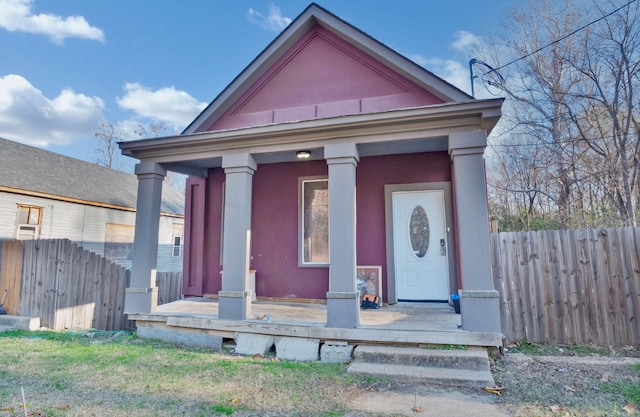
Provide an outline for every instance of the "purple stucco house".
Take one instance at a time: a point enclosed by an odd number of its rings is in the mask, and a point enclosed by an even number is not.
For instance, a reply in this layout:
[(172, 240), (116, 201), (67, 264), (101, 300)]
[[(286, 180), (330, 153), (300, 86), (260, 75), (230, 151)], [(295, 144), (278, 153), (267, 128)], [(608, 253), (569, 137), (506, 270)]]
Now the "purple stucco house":
[(252, 295), (273, 299), (298, 299), (326, 301), (328, 327), (349, 328), (359, 327), (358, 265), (382, 267), (380, 294), (390, 304), (413, 301), (448, 302), (450, 294), (460, 294), (463, 330), (501, 333), (498, 293), (492, 282), (486, 186), (483, 155), (488, 134), (500, 118), (502, 99), (476, 100), (316, 4), (309, 5), (180, 135), (119, 143), (124, 154), (141, 160), (136, 169), (139, 180), (138, 214), (131, 284), (127, 292), (127, 313), (151, 313), (156, 307), (156, 291), (153, 277), (161, 185), (167, 169), (188, 174), (185, 217), (184, 296), (217, 295), (220, 319), (245, 320), (250, 316)]

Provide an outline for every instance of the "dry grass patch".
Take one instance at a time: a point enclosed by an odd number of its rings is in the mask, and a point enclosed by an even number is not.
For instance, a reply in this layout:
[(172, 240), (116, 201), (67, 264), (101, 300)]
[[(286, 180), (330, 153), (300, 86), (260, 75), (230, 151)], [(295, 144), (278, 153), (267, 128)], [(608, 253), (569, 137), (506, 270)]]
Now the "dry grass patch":
[[(640, 408), (640, 365), (629, 362), (637, 361), (637, 352), (627, 349), (620, 353), (601, 348), (544, 346), (540, 349), (529, 346), (526, 354), (521, 352), (509, 353), (503, 358), (495, 361), (494, 378), (505, 388), (500, 399), (515, 417), (625, 417), (636, 415), (636, 407)], [(630, 351), (629, 357), (623, 356)]]
[(93, 333), (13, 332), (0, 335), (0, 348), (2, 355), (0, 370), (0, 417), (22, 415), (20, 388), (24, 387), (29, 412), (40, 412), (49, 417), (64, 416), (173, 416), (178, 415), (199, 416), (230, 415), (235, 412), (253, 412), (259, 415), (339, 416), (347, 412), (339, 400), (360, 389), (361, 380), (347, 375), (345, 364), (301, 363), (282, 361), (265, 357), (238, 357), (223, 353), (178, 347), (156, 341), (142, 340), (127, 334)]

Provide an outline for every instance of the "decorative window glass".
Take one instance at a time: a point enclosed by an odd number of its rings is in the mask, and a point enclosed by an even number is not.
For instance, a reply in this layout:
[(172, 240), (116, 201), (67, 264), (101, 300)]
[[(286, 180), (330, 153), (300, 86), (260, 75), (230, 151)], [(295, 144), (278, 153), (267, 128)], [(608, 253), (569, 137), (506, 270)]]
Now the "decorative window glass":
[(20, 240), (39, 239), (40, 224), (42, 216), (42, 207), (23, 205), (18, 205), (17, 222), (17, 232), (16, 237)]
[(423, 207), (418, 205), (413, 210), (410, 218), (409, 237), (414, 254), (419, 258), (423, 258), (426, 254), (429, 246), (430, 230), (428, 218), (426, 212)]
[(310, 179), (301, 181), (301, 240), (302, 264), (327, 264), (329, 261), (329, 218), (328, 195), (328, 179)]

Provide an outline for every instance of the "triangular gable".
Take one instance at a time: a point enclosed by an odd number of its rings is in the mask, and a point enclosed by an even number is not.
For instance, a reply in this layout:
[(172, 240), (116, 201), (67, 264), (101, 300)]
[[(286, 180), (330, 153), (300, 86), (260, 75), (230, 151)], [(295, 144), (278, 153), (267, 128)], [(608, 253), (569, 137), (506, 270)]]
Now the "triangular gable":
[(316, 25), (287, 52), (244, 94), (215, 122), (205, 130), (216, 130), (251, 126), (371, 112), (443, 103), (441, 99), (391, 70), (360, 50), (320, 26)]
[(261, 125), (361, 113), (366, 113), (472, 99), (466, 94), (313, 3), (295, 20), (201, 113), (183, 133), (190, 133)]

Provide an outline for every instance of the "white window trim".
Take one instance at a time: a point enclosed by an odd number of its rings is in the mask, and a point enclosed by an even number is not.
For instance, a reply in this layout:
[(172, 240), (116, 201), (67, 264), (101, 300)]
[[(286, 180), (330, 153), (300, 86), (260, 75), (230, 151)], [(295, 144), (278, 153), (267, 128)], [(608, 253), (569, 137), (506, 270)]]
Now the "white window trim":
[[(304, 198), (303, 187), (305, 182), (311, 182), (328, 181), (328, 175), (319, 176), (299, 177), (298, 182), (298, 267), (306, 268), (329, 267), (330, 261), (330, 254), (328, 262), (304, 262)], [(328, 230), (328, 242), (329, 248), (331, 239), (330, 234), (330, 230)]]
[[(184, 239), (182, 235), (173, 235), (172, 238), (171, 253), (171, 257), (174, 258), (179, 258), (183, 256), (183, 253)], [(180, 239), (180, 243), (179, 245), (175, 245), (175, 241), (176, 237)], [(179, 248), (179, 254), (175, 256), (175, 252), (176, 248)]]
[[(16, 239), (21, 240), (27, 240), (19, 238), (22, 230), (33, 230), (33, 240), (39, 239), (40, 237), (41, 226), (43, 213), (43, 207), (38, 205), (17, 203), (17, 220), (19, 220), (19, 213), (22, 208), (35, 209), (39, 211), (38, 215), (37, 224), (25, 223), (17, 223), (16, 227), (15, 232)], [(29, 221), (29, 218), (26, 219)]]
[(17, 229), (16, 239), (20, 240), (24, 240), (26, 239), (21, 239), (21, 231), (24, 230), (32, 230), (34, 231), (33, 236), (33, 240), (38, 239), (39, 239), (40, 227), (40, 225), (22, 224), (18, 224)]

